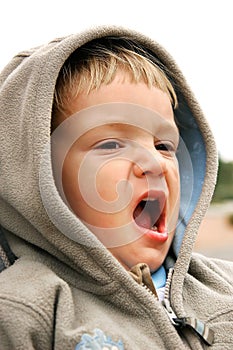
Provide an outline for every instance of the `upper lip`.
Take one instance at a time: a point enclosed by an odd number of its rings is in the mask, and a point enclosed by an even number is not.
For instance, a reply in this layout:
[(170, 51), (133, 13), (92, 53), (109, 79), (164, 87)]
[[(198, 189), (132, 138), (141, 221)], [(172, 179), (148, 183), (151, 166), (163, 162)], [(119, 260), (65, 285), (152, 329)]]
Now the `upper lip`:
[(152, 200), (150, 201), (157, 200), (159, 202), (160, 206), (160, 210), (162, 210), (164, 207), (166, 200), (166, 196), (167, 198), (165, 191), (159, 190), (150, 190), (141, 195), (136, 203), (135, 209), (139, 203), (143, 200)]

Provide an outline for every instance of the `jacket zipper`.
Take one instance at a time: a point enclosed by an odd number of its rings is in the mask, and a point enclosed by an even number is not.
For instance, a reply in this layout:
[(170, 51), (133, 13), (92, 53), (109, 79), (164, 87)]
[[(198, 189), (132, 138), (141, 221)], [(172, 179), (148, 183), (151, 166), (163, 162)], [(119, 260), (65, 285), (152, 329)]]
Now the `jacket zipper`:
[(208, 345), (212, 345), (214, 340), (214, 332), (207, 326), (201, 321), (196, 318), (192, 317), (178, 317), (172, 308), (170, 302), (170, 288), (173, 271), (173, 269), (170, 269), (169, 271), (167, 280), (165, 288), (164, 301), (163, 299), (162, 304), (171, 322), (175, 327), (180, 329), (185, 327), (190, 328)]
[[(214, 340), (214, 335), (213, 331), (202, 322), (194, 317), (178, 317), (172, 307), (170, 301), (170, 289), (173, 271), (171, 268), (168, 273), (167, 281), (165, 287), (164, 298), (161, 302), (168, 317), (173, 326), (179, 329), (187, 327), (192, 329), (207, 345), (212, 345)], [(151, 295), (158, 301), (160, 300), (156, 294), (144, 283), (142, 283), (142, 287), (146, 289), (147, 292)]]
[[(181, 329), (186, 327), (191, 329), (208, 345), (212, 345), (214, 340), (214, 332), (200, 320), (194, 317), (178, 317), (172, 308), (170, 301), (170, 294), (171, 284), (173, 272), (173, 268), (168, 270), (168, 275), (165, 287), (164, 298), (161, 303), (170, 321), (176, 329)], [(139, 284), (152, 296), (159, 302), (159, 299), (155, 288), (151, 279), (150, 273), (149, 269), (147, 265), (142, 263), (134, 266), (130, 271), (131, 275), (135, 280)]]
[(156, 294), (153, 292), (151, 290), (146, 284), (142, 283), (142, 287), (152, 296), (158, 301), (159, 301), (159, 299), (157, 295), (158, 294)]
[(170, 294), (171, 282), (173, 273), (173, 269), (171, 267), (168, 272), (168, 275), (165, 287), (164, 298), (162, 301), (162, 305), (163, 305), (168, 316), (171, 322), (174, 326), (178, 326), (180, 325), (180, 321), (177, 320), (182, 320), (178, 318), (171, 306), (170, 301)]

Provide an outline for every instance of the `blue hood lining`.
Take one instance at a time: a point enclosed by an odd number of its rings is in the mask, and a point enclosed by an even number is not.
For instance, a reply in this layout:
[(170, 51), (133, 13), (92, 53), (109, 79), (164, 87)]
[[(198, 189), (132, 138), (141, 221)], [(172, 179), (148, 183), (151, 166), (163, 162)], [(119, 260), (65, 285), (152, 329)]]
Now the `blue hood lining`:
[(196, 207), (201, 193), (204, 181), (206, 169), (206, 149), (204, 139), (197, 123), (192, 113), (186, 104), (182, 103), (182, 108), (175, 110), (175, 116), (180, 135), (180, 141), (177, 154), (177, 158), (179, 163), (180, 174), (181, 194), (180, 205), (179, 220), (173, 242), (173, 250), (176, 257), (178, 256), (187, 225)]

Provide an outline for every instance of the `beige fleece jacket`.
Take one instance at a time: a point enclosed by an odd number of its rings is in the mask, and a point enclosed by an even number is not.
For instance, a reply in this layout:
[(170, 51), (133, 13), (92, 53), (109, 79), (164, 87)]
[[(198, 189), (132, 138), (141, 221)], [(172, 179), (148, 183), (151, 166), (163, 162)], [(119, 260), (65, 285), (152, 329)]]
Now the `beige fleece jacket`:
[[(202, 349), (227, 350), (233, 349), (233, 263), (203, 257), (192, 252), (199, 225), (209, 205), (214, 188), (217, 168), (217, 158), (214, 140), (204, 117), (183, 76), (173, 59), (160, 45), (138, 33), (115, 27), (102, 27), (56, 40), (38, 48), (23, 52), (16, 56), (2, 72), (0, 78), (0, 221), (12, 250), (18, 258), (15, 264), (0, 274), (0, 350), (24, 349), (49, 350), (89, 349), (162, 350)], [(183, 142), (179, 156), (182, 192), (181, 211), (183, 219), (178, 228), (173, 247), (176, 258), (167, 257), (166, 266), (172, 268), (166, 288), (166, 306), (170, 303), (175, 314), (170, 313), (173, 323), (169, 317), (165, 307), (124, 269), (109, 252), (77, 218), (62, 200), (54, 183), (49, 149), (51, 116), (54, 90), (59, 71), (69, 55), (86, 42), (106, 35), (127, 36), (140, 42), (158, 57), (172, 74), (179, 100), (179, 107), (176, 114)], [(182, 155), (184, 150), (188, 151), (189, 159), (185, 162)]]

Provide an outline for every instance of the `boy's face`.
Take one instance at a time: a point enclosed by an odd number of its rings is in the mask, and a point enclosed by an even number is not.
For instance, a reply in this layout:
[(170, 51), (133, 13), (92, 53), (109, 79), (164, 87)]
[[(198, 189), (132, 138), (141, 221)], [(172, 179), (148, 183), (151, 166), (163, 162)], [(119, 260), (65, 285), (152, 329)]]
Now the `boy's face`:
[[(104, 122), (92, 128), (83, 128), (86, 130), (71, 147), (65, 158), (62, 171), (62, 185), (67, 201), (74, 212), (107, 247), (125, 268), (129, 269), (136, 264), (142, 262), (148, 264), (151, 271), (155, 271), (163, 262), (167, 254), (173, 238), (177, 221), (179, 208), (179, 174), (177, 161), (175, 155), (179, 137), (169, 97), (163, 92), (155, 87), (150, 88), (144, 83), (133, 83), (128, 80), (123, 80), (120, 71), (113, 82), (89, 93), (79, 95), (73, 102), (70, 107), (72, 114), (93, 106), (118, 102), (132, 108), (135, 104), (135, 114), (146, 108), (155, 118), (144, 127), (142, 118), (141, 126), (134, 122), (134, 117), (132, 113), (127, 116), (125, 121), (112, 122), (112, 119), (105, 116)], [(93, 113), (90, 118), (99, 118)]]

